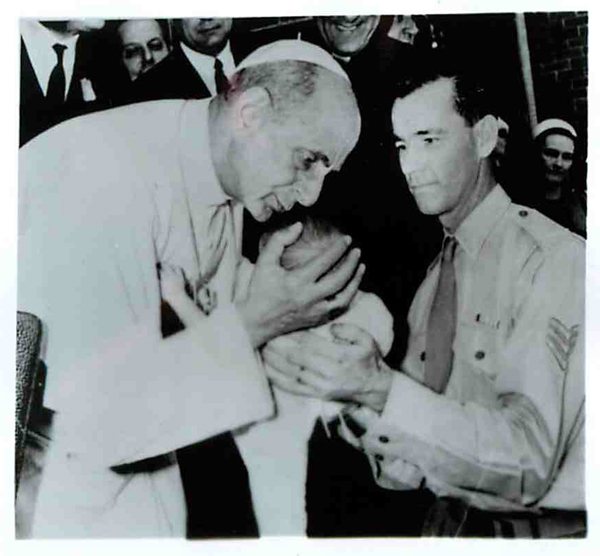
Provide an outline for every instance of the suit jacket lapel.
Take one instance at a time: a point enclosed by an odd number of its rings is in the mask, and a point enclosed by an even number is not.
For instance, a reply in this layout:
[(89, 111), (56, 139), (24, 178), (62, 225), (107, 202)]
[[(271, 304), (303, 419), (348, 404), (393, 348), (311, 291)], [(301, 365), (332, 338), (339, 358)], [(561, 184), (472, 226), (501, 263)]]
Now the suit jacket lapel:
[(38, 103), (43, 103), (45, 99), (43, 91), (39, 83), (36, 75), (26, 47), (25, 42), (21, 38), (21, 73), (20, 77), (21, 87), (21, 97), (20, 101), (22, 105), (25, 101)]
[(181, 82), (185, 84), (184, 90), (196, 91), (194, 98), (208, 98), (212, 96), (208, 88), (201, 77), (198, 73), (181, 48), (178, 45), (173, 52), (173, 67), (174, 73)]

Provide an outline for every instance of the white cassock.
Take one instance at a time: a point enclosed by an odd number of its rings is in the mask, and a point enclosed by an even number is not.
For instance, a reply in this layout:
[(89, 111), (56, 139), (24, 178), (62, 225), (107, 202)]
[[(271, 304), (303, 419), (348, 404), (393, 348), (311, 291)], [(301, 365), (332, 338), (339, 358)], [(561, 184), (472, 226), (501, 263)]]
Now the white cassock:
[[(192, 282), (202, 273), (206, 225), (216, 209), (229, 201), (219, 186), (212, 163), (208, 137), (208, 101), (175, 101), (136, 104), (71, 120), (39, 136), (20, 151), (18, 308), (38, 315), (45, 325), (46, 339), (43, 356), (49, 370), (45, 405), (57, 411), (52, 441), (40, 489), (34, 524), (35, 537), (140, 537), (185, 535), (185, 507), (179, 470), (172, 452), (182, 447), (269, 416), (274, 411), (269, 386), (232, 301), (240, 257), (241, 207), (233, 207), (233, 220), (225, 228), (227, 248), (213, 282), (220, 295), (216, 310), (201, 324), (163, 339), (161, 334), (158, 262), (180, 267)], [(112, 468), (163, 455), (160, 469), (118, 474)]]

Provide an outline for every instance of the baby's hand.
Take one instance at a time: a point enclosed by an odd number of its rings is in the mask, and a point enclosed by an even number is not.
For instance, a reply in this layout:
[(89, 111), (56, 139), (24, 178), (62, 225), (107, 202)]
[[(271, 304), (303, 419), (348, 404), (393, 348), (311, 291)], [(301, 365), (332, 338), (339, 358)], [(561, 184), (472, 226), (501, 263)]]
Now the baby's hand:
[[(216, 304), (216, 300), (211, 297), (206, 301), (200, 296), (197, 303), (189, 296), (186, 290), (186, 279), (182, 269), (177, 267), (161, 264), (160, 277), (162, 297), (172, 308), (186, 328), (188, 328), (204, 320)], [(209, 311), (199, 303), (203, 301), (206, 305), (210, 305)]]
[(183, 297), (187, 297), (185, 286), (185, 277), (182, 269), (177, 267), (165, 264), (161, 264), (160, 277), (162, 295), (163, 299), (171, 304), (181, 301)]
[(216, 307), (217, 305), (217, 293), (213, 290), (207, 285), (203, 285), (197, 289), (196, 294), (196, 302), (198, 306), (207, 317)]

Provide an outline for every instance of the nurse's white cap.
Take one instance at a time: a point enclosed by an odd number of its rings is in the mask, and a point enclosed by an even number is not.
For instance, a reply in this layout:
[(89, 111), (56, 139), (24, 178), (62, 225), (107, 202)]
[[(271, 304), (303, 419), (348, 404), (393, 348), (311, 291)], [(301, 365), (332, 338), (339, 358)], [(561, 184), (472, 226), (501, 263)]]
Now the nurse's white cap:
[(323, 67), (342, 77), (349, 82), (348, 76), (338, 62), (325, 50), (317, 46), (302, 40), (280, 40), (268, 44), (257, 49), (248, 56), (236, 67), (236, 71), (261, 64), (282, 61), (291, 60), (309, 62)]
[(577, 134), (573, 126), (567, 122), (561, 119), (552, 118), (544, 120), (535, 126), (533, 133), (533, 138), (535, 139), (543, 133), (547, 131), (555, 129), (557, 130), (561, 130), (569, 135), (574, 139), (577, 138)]

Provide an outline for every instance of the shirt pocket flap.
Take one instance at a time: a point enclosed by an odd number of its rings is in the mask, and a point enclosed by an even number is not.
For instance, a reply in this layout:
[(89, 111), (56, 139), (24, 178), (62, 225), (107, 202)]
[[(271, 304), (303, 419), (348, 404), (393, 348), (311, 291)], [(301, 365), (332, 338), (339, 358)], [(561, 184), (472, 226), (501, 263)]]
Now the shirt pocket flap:
[(468, 325), (461, 324), (458, 328), (454, 346), (455, 352), (455, 357), (470, 366), (476, 374), (482, 374), (491, 379), (495, 379), (498, 372), (497, 357), (497, 336), (499, 332), (498, 327), (481, 321)]

